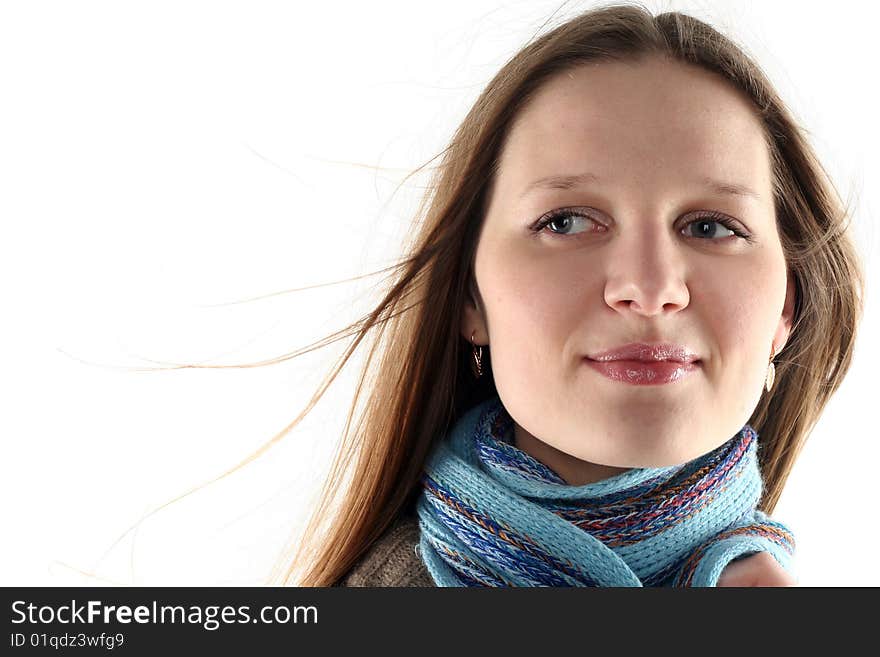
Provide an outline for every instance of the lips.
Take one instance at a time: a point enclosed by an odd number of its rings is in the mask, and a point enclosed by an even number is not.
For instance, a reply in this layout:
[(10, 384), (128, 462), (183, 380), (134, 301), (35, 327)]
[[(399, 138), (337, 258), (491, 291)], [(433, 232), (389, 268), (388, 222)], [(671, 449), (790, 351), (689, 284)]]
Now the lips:
[(589, 359), (584, 359), (585, 363), (595, 370), (612, 380), (635, 385), (657, 385), (671, 383), (679, 380), (700, 368), (699, 362), (658, 361), (652, 362), (629, 360), (597, 361)]
[(592, 368), (612, 380), (635, 385), (657, 385), (675, 382), (685, 377), (699, 368), (700, 361), (695, 353), (685, 346), (667, 343), (657, 344), (631, 343), (585, 357), (584, 362)]
[(686, 346), (668, 343), (649, 344), (643, 343), (630, 343), (604, 351), (588, 355), (589, 360), (601, 362), (618, 361), (637, 361), (646, 362), (671, 361), (681, 363), (691, 363), (699, 360), (698, 355)]

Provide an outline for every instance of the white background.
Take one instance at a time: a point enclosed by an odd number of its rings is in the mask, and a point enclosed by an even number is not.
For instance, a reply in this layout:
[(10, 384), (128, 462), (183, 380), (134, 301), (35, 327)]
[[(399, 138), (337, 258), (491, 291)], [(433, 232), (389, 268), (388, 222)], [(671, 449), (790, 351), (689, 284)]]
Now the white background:
[[(277, 292), (365, 274), (392, 264), (426, 179), (416, 176), (394, 193), (405, 174), (438, 153), (490, 77), (556, 10), (558, 1), (334, 2), (309, 7), (301, 2), (0, 2), (0, 242), (2, 409), (0, 585), (130, 584), (214, 585), (260, 584), (289, 533), (300, 527), (321, 473), (344, 425), (359, 357), (301, 426), (267, 454), (244, 469), (152, 515), (134, 532), (124, 533), (149, 511), (232, 467), (297, 417), (346, 342), (270, 367), (137, 372), (126, 369), (172, 363), (237, 364), (257, 362), (294, 351), (347, 325), (371, 307), (368, 286), (379, 278), (281, 295)], [(745, 45), (765, 69), (806, 129), (843, 196), (854, 202), (856, 235), (868, 270), (868, 304), (853, 368), (804, 449), (774, 515), (795, 530), (801, 585), (879, 585), (870, 547), (877, 541), (874, 470), (880, 456), (876, 417), (876, 319), (878, 175), (876, 11), (867, 3), (737, 2), (647, 2), (652, 9), (682, 9), (709, 21)], [(552, 22), (590, 6), (573, 1)]]

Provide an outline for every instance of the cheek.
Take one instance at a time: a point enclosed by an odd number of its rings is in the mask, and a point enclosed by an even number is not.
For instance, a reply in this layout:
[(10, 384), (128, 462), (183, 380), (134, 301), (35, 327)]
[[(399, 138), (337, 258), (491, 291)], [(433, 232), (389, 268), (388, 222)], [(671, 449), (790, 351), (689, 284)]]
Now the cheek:
[(523, 254), (514, 246), (500, 244), (496, 247), (488, 246), (477, 254), (476, 271), (485, 303), (493, 346), (499, 354), (509, 348), (516, 348), (522, 357), (534, 353), (536, 358), (559, 357), (567, 340), (591, 311), (587, 301), (590, 291), (595, 294), (596, 286), (589, 281), (598, 275), (576, 262), (567, 263), (565, 257), (535, 257), (533, 250)]
[(691, 304), (698, 316), (705, 319), (706, 327), (693, 327), (703, 333), (709, 355), (707, 366), (718, 387), (725, 389), (727, 397), (737, 389), (742, 396), (760, 388), (769, 362), (772, 339), (782, 311), (785, 292), (785, 267), (771, 261), (754, 259), (750, 262), (731, 263), (730, 267), (719, 265), (708, 271), (691, 285)]
[(514, 410), (518, 419), (544, 417), (556, 407), (550, 400), (564, 399), (573, 366), (572, 336), (578, 335), (578, 327), (583, 329), (586, 316), (590, 311), (581, 292), (585, 281), (579, 279), (578, 268), (564, 268), (557, 262), (519, 252), (515, 246), (498, 244), (498, 248), (478, 250), (475, 268), (484, 302), (490, 340), (489, 350), (495, 386), (505, 406)]

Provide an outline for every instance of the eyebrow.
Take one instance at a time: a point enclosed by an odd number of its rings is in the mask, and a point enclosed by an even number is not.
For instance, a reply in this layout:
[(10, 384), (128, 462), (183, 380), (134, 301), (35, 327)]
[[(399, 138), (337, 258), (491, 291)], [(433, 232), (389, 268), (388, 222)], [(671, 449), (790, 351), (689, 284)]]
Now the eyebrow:
[[(594, 173), (582, 173), (574, 175), (555, 175), (540, 178), (527, 185), (520, 196), (522, 198), (539, 189), (560, 189), (565, 190), (589, 184), (599, 182), (599, 177)], [(743, 184), (718, 180), (710, 177), (705, 177), (697, 181), (711, 191), (723, 195), (738, 196), (760, 200), (761, 196), (754, 190)]]

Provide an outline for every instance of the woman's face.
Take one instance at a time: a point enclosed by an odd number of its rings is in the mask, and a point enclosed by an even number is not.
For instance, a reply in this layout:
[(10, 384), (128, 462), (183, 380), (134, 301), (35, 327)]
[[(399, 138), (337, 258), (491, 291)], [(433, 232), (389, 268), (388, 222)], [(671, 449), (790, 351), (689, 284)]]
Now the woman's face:
[[(516, 119), (505, 145), (477, 247), (475, 269), (480, 305), (467, 304), (461, 327), (464, 338), (489, 347), (495, 384), (504, 405), (514, 420), (516, 445), (553, 468), (571, 484), (589, 483), (629, 468), (676, 465), (701, 456), (729, 440), (747, 422), (761, 396), (771, 350), (781, 351), (790, 331), (795, 296), (776, 227), (769, 154), (758, 119), (743, 96), (707, 71), (655, 58), (640, 62), (587, 64), (550, 80)], [(619, 363), (620, 378), (608, 378), (584, 358), (629, 343), (670, 343), (688, 348), (699, 359), (690, 374), (663, 384)], [(550, 211), (569, 209), (536, 233), (533, 226)], [(580, 176), (580, 181), (536, 182), (562, 176)]]

